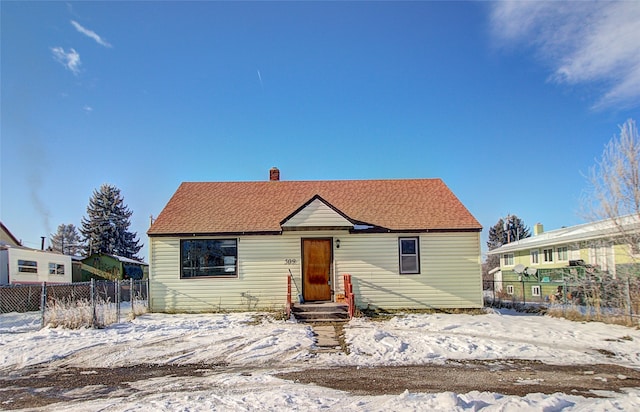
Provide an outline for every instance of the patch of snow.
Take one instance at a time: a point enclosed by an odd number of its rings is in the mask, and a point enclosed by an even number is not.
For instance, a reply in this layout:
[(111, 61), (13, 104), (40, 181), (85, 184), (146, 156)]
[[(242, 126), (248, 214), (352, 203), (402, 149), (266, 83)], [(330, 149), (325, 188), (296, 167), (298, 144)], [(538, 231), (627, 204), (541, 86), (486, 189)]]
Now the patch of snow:
[[(359, 396), (315, 385), (306, 385), (274, 378), (272, 371), (345, 365), (376, 366), (421, 364), (468, 359), (500, 360), (510, 358), (537, 360), (553, 364), (613, 363), (640, 369), (640, 330), (595, 322), (581, 323), (549, 317), (494, 310), (485, 315), (409, 314), (382, 321), (354, 318), (343, 329), (351, 353), (316, 353), (313, 332), (310, 326), (289, 321), (274, 320), (260, 313), (202, 314), (145, 314), (125, 323), (114, 324), (103, 329), (77, 329), (49, 328), (34, 330), (40, 321), (39, 314), (0, 314), (0, 370), (12, 370), (40, 364), (53, 368), (67, 366), (99, 368), (143, 364), (226, 364), (232, 367), (251, 368), (251, 373), (212, 373), (196, 377), (164, 377), (132, 382), (132, 386), (140, 391), (133, 395), (119, 392), (111, 393), (104, 399), (74, 402), (73, 409), (79, 411), (105, 410), (109, 411), (238, 410), (311, 410), (405, 411), (424, 410), (442, 411), (515, 410), (584, 410), (597, 411), (620, 410), (640, 410), (640, 388), (629, 389), (623, 393), (606, 393), (605, 398), (592, 398), (560, 393), (550, 395), (535, 393), (522, 397), (485, 392), (403, 393), (399, 395)], [(70, 404), (61, 403), (46, 406), (43, 410), (69, 410)], [(82, 393), (92, 388), (75, 388), (72, 393)], [(536, 384), (535, 380), (523, 379), (520, 384)], [(616, 353), (613, 359), (605, 353)]]

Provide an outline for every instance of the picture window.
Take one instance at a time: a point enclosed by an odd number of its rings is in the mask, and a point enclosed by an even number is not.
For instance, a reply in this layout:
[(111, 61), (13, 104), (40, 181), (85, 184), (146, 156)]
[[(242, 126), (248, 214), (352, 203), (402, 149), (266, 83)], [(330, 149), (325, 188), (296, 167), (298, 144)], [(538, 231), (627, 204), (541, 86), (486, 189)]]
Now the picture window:
[(199, 239), (195, 240), (181, 240), (181, 278), (214, 277), (237, 277), (237, 239)]

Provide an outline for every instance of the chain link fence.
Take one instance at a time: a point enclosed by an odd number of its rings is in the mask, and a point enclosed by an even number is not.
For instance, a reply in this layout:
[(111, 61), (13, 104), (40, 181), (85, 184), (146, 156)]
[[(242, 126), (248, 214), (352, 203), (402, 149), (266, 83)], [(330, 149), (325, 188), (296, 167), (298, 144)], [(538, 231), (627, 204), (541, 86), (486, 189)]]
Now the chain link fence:
[(104, 327), (110, 324), (120, 322), (123, 317), (130, 318), (148, 311), (148, 280), (106, 281), (93, 279), (89, 282), (84, 282), (64, 284), (18, 285), (0, 286), (0, 315), (8, 313), (40, 312), (41, 320), (40, 326), (79, 328), (84, 327)]
[(521, 310), (541, 310), (552, 315), (556, 315), (575, 320), (593, 320), (630, 325), (640, 325), (640, 277), (614, 278), (610, 276), (592, 276), (581, 279), (564, 278), (559, 280), (518, 278), (511, 280), (484, 281), (484, 302), (486, 307), (510, 307)]

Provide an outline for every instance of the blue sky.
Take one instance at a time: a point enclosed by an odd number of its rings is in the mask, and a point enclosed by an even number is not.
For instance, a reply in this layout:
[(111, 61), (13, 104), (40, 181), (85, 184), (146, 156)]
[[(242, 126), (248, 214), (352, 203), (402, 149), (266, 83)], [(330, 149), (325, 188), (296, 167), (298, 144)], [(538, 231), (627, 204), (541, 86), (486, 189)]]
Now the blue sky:
[(585, 222), (580, 212), (580, 198), (589, 185), (584, 176), (627, 118), (640, 119), (640, 2), (141, 2), (1, 2), (1, 165), (0, 220), (27, 246), (40, 247), (40, 236), (50, 236), (62, 222), (79, 226), (93, 191), (105, 182), (118, 186), (133, 214), (131, 228), (146, 246), (150, 214), (156, 217), (182, 181), (251, 181), (268, 179), (268, 169), (277, 165), (283, 180), (410, 178), (442, 178), (483, 226), (483, 249), (488, 229), (508, 213), (518, 215), (529, 227), (540, 221), (547, 230)]

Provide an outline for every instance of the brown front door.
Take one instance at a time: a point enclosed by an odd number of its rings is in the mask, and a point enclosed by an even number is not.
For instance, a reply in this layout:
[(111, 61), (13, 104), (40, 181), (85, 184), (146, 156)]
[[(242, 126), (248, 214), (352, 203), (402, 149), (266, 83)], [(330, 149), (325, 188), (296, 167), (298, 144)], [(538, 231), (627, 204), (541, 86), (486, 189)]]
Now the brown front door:
[(302, 239), (303, 257), (303, 296), (305, 301), (327, 301), (331, 300), (331, 292), (330, 277), (332, 253), (332, 243), (331, 239)]

